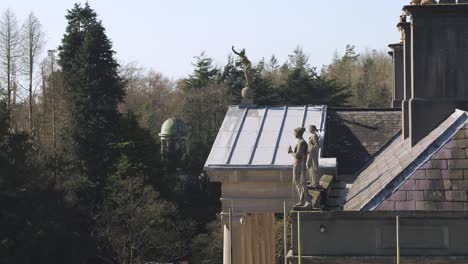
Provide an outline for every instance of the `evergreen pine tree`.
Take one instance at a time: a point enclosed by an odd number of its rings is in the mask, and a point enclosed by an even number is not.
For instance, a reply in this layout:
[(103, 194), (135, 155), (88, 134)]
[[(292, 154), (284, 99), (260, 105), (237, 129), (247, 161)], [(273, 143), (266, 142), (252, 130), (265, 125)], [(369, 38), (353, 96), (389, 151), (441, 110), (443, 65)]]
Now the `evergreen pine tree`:
[(122, 101), (124, 95), (123, 82), (118, 74), (118, 64), (114, 58), (114, 53), (111, 42), (106, 35), (104, 28), (87, 2), (84, 6), (77, 4), (67, 14), (68, 25), (59, 50), (59, 64), (62, 68), (64, 79), (64, 87), (72, 117), (72, 123), (70, 129), (70, 133), (74, 157), (78, 162), (78, 169), (88, 180), (91, 186), (96, 186), (98, 191), (102, 189), (108, 176), (112, 173), (112, 167), (116, 159), (113, 145), (117, 139), (117, 130), (120, 117), (117, 108), (118, 104)]
[(193, 74), (189, 75), (189, 78), (186, 79), (185, 82), (189, 88), (201, 88), (206, 87), (211, 81), (215, 81), (219, 73), (218, 69), (213, 66), (213, 59), (206, 56), (205, 52), (201, 52), (200, 56), (195, 56), (196, 62), (192, 64), (195, 68)]
[(286, 85), (282, 88), (282, 94), (281, 98), (288, 104), (293, 105), (313, 104), (317, 105), (324, 104), (331, 106), (345, 106), (350, 95), (345, 89), (346, 88), (331, 80), (329, 81), (318, 75), (316, 68), (309, 65), (308, 60), (309, 60), (308, 56), (304, 54), (301, 48), (295, 48), (293, 55), (290, 55), (290, 61), (288, 64), (288, 73), (286, 81)]

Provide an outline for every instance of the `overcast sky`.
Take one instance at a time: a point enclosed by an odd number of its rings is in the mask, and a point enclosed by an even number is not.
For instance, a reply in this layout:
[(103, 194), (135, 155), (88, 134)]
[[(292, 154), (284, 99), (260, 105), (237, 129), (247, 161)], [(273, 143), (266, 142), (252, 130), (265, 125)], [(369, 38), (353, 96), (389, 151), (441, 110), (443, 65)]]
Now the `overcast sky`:
[[(346, 44), (354, 44), (360, 52), (367, 48), (372, 49), (385, 50), (388, 44), (399, 40), (396, 24), (402, 8), (410, 0), (239, 0), (235, 1), (219, 0), (89, 0), (90, 4), (103, 22), (108, 34), (113, 43), (117, 58), (121, 62), (137, 61), (140, 65), (163, 73), (172, 78), (180, 78), (191, 72), (193, 57), (204, 51), (210, 56), (214, 58), (217, 65), (223, 65), (226, 61), (232, 45), (246, 49), (248, 57), (254, 62), (275, 54), (280, 61), (284, 61), (296, 46), (301, 46), (310, 57), (311, 64), (319, 67), (330, 62), (335, 51), (342, 53)], [(47, 36), (47, 49), (54, 49), (59, 45), (66, 27), (66, 10), (71, 9), (76, 1), (70, 0), (0, 0), (0, 10), (2, 14), (8, 7), (16, 14), (20, 23), (32, 10), (42, 23)]]

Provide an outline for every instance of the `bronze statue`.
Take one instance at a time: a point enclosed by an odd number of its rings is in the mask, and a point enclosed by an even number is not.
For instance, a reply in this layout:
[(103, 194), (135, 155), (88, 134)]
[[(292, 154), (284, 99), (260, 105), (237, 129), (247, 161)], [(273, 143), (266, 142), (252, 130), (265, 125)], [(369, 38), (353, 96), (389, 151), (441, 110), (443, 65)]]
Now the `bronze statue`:
[(319, 137), (317, 133), (317, 129), (315, 125), (309, 126), (309, 131), (311, 135), (308, 142), (308, 150), (307, 165), (309, 180), (312, 187), (316, 189), (321, 189), (320, 182), (321, 174), (320, 176), (318, 160), (319, 156)]
[(299, 127), (294, 130), (295, 137), (299, 140), (295, 147), (293, 151), (290, 145), (288, 149), (288, 153), (294, 157), (293, 170), (293, 182), (296, 186), (298, 192), (299, 198), (299, 203), (294, 206), (299, 207), (311, 207), (311, 198), (308, 191), (307, 184), (307, 169), (306, 165), (308, 145), (303, 138), (304, 128)]
[(249, 87), (249, 72), (251, 68), (251, 63), (250, 61), (245, 54), (245, 49), (243, 49), (239, 52), (236, 51), (233, 45), (232, 47), (232, 51), (237, 55), (240, 57), (240, 62), (243, 66), (245, 81), (245, 87)]

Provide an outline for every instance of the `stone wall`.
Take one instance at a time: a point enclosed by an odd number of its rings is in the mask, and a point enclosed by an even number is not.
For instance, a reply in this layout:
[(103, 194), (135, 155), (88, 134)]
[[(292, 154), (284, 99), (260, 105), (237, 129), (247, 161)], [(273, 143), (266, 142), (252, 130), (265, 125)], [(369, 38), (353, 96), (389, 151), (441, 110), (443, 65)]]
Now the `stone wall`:
[[(399, 237), (401, 258), (401, 263), (422, 263), (427, 264), (468, 263), (468, 237), (466, 233), (468, 226), (468, 212), (434, 212), (412, 211), (366, 211), (314, 212), (292, 212), (290, 216), (292, 228), (292, 248), (287, 259), (296, 264), (300, 254), (303, 263), (318, 264), (340, 263), (347, 264), (355, 263), (364, 264), (386, 264), (396, 263), (395, 257), (396, 253), (396, 216), (399, 216)], [(299, 254), (299, 240), (301, 245)]]
[(375, 210), (421, 210), (444, 211), (468, 211), (468, 125), (465, 125), (451, 140), (440, 149), (421, 167), (392, 195), (380, 205)]
[[(318, 256), (305, 256), (301, 258), (301, 263), (306, 264), (396, 264), (396, 256), (342, 256), (336, 257)], [(468, 257), (402, 257), (400, 259), (401, 263), (410, 264), (464, 264), (468, 263)], [(297, 256), (290, 255), (288, 258), (290, 264), (294, 264), (299, 263)]]

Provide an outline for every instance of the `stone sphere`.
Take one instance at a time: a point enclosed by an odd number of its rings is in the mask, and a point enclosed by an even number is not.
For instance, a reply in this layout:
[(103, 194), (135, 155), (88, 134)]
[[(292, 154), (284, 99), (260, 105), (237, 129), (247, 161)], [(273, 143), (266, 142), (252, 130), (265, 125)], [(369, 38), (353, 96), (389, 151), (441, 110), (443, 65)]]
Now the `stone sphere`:
[(253, 89), (252, 89), (249, 87), (245, 87), (244, 89), (243, 87), (241, 94), (242, 94), (242, 98), (249, 99), (253, 99), (255, 94), (254, 93)]

